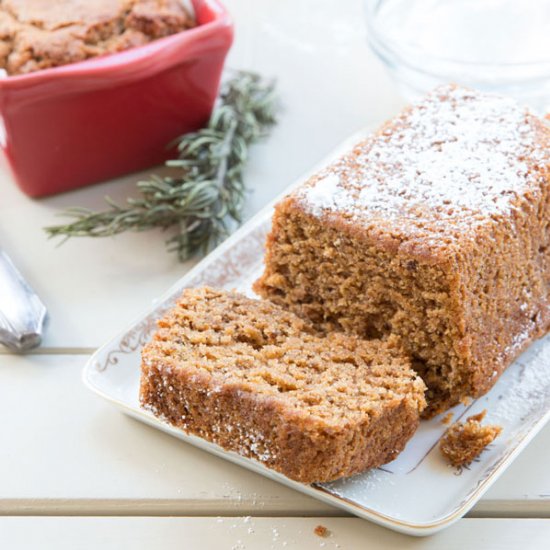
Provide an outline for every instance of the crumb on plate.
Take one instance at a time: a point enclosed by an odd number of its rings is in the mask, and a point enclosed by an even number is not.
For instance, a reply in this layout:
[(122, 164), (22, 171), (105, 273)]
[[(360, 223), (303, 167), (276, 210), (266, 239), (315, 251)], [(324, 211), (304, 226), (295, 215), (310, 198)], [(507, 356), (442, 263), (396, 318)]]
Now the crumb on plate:
[(441, 440), (440, 447), (441, 452), (447, 461), (454, 466), (463, 466), (472, 462), (501, 433), (503, 427), (496, 425), (480, 425), (486, 414), (486, 409), (480, 413), (467, 418), (466, 422), (455, 422), (447, 431)]

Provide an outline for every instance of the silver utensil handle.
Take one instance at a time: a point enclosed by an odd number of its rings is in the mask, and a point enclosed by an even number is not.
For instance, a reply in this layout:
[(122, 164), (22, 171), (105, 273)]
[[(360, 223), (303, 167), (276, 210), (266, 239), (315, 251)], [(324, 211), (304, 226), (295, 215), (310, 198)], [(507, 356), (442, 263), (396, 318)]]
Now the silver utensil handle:
[(0, 249), (0, 343), (15, 351), (24, 351), (38, 346), (41, 342), (44, 323), (47, 311), (45, 306), (25, 280), (5, 252)]

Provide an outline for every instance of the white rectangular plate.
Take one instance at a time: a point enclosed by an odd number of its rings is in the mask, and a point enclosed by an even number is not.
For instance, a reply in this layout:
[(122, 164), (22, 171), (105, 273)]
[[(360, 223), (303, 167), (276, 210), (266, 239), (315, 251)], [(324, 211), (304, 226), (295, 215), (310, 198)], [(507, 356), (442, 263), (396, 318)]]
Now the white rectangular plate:
[[(96, 352), (87, 363), (83, 373), (84, 382), (90, 389), (118, 406), (123, 412), (196, 446), (354, 514), (395, 530), (413, 535), (429, 535), (448, 526), (467, 512), (550, 418), (550, 336), (532, 345), (504, 374), (489, 394), (467, 406), (461, 405), (452, 409), (454, 420), (488, 409), (486, 421), (503, 426), (502, 435), (467, 468), (455, 469), (446, 465), (438, 449), (438, 442), (446, 428), (440, 417), (424, 422), (401, 455), (393, 462), (379, 469), (335, 482), (321, 485), (306, 485), (293, 481), (255, 461), (224, 450), (218, 446), (169, 426), (140, 408), (138, 398), (141, 347), (148, 341), (155, 328), (155, 321), (174, 301), (184, 288), (206, 285), (221, 288), (238, 290), (252, 296), (251, 285), (261, 272), (265, 238), (270, 226), (273, 205), (269, 205), (179, 281), (146, 312), (141, 319)], [(327, 164), (359, 138), (357, 134), (314, 170)]]

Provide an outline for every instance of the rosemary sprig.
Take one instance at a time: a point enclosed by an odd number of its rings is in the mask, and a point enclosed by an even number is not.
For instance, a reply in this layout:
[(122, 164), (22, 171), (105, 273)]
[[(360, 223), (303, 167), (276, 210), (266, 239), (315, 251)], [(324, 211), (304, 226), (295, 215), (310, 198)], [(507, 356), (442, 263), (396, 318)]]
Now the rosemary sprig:
[(97, 212), (84, 208), (70, 208), (61, 214), (75, 219), (71, 223), (44, 228), (50, 237), (105, 237), (128, 231), (143, 231), (155, 228), (169, 230), (174, 234), (167, 240), (168, 250), (176, 252), (182, 261), (199, 252), (205, 252), (228, 235), (233, 222), (240, 222), (246, 189), (243, 180), (243, 171), (248, 157), (250, 145), (266, 135), (275, 122), (276, 103), (273, 82), (266, 83), (257, 74), (240, 71), (223, 86), (219, 101), (206, 127), (176, 139), (178, 158), (165, 163), (175, 171), (174, 175), (160, 177), (156, 175), (137, 183), (139, 198), (128, 198), (123, 206), (106, 197), (109, 209)]

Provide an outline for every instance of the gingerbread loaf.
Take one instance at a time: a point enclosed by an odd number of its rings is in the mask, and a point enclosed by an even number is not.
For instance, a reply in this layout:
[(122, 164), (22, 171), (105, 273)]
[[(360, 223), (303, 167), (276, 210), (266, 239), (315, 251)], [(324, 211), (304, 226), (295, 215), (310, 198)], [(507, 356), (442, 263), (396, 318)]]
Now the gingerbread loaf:
[(253, 458), (295, 480), (303, 482), (326, 482), (386, 463), (396, 457), (417, 428), (420, 412), (425, 405), (423, 381), (414, 373), (394, 338), (384, 342), (367, 341), (341, 333), (320, 336), (307, 322), (269, 302), (250, 299), (236, 293), (203, 288), (185, 291), (174, 308), (164, 315), (152, 340), (143, 350), (140, 396), (142, 406), (170, 424), (245, 456)]
[(0, 0), (0, 66), (10, 75), (25, 74), (39, 70), (68, 64), (107, 54), (129, 49), (189, 28), (195, 25), (194, 19), (179, 0), (57, 0), (50, 2), (43, 0)]
[(342, 330), (367, 338), (399, 337), (413, 359), (413, 366), (428, 385), (426, 417), (443, 411), (467, 396), (477, 397), (488, 391), (505, 369), (531, 341), (547, 333), (550, 325), (550, 131), (542, 121), (510, 99), (446, 85), (410, 107), (308, 181), (277, 205), (268, 239), (264, 273), (254, 286), (259, 295), (291, 310), (324, 331)]

